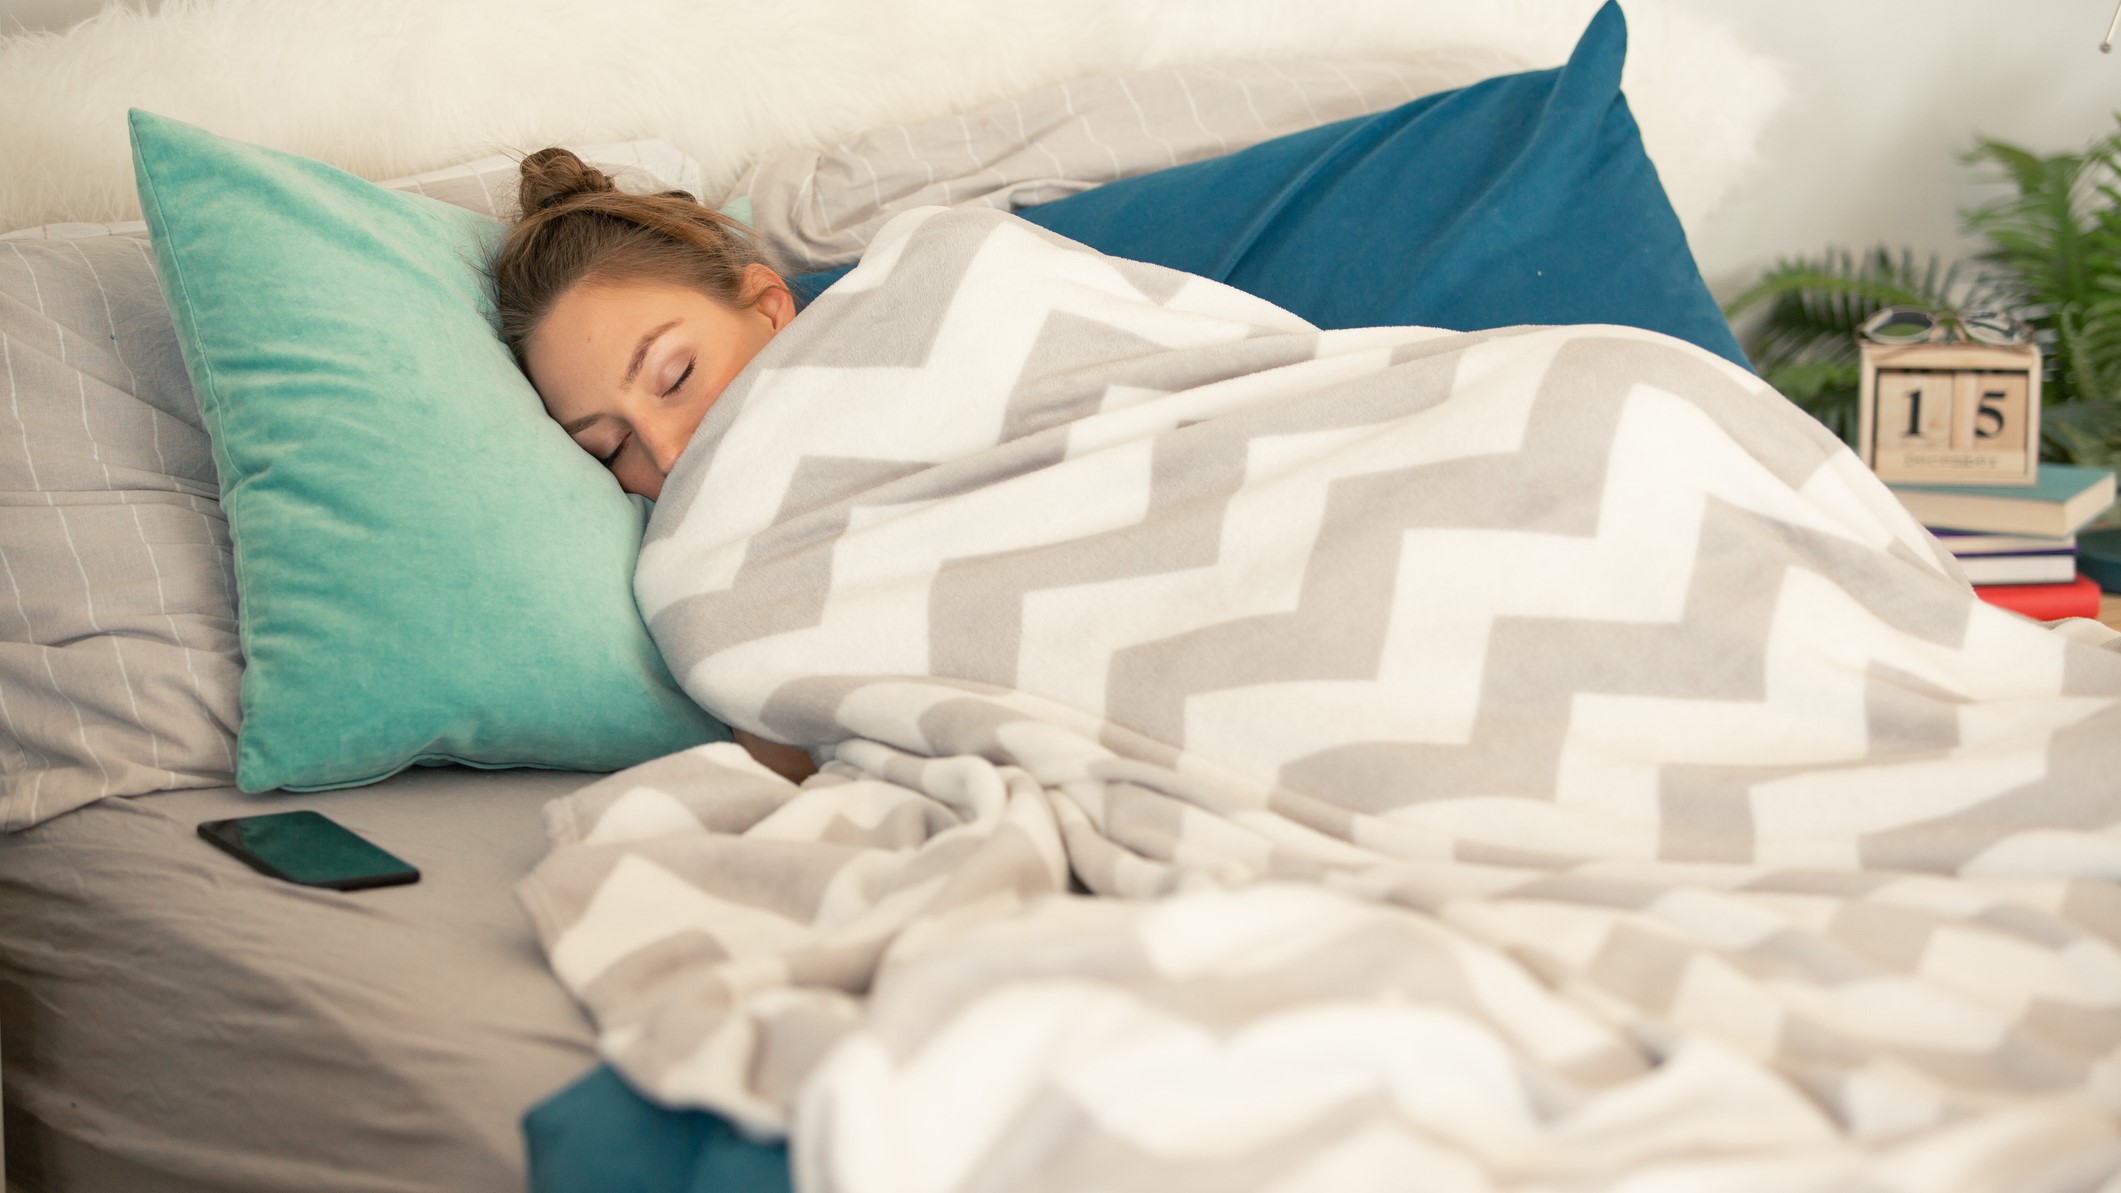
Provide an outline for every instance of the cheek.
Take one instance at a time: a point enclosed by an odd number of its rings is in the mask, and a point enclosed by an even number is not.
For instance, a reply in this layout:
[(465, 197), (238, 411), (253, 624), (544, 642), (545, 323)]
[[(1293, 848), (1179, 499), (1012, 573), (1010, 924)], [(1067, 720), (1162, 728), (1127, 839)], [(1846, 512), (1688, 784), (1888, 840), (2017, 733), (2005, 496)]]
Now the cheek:
[(691, 387), (691, 391), (683, 395), (682, 399), (668, 404), (653, 415), (660, 424), (666, 438), (673, 436), (681, 440), (688, 440), (717, 400), (724, 387), (717, 379), (708, 378)]
[(723, 378), (711, 386), (702, 385), (683, 405), (684, 413), (695, 425), (713, 406), (727, 386), (727, 379)]
[(622, 463), (612, 471), (624, 491), (646, 497), (650, 500), (658, 500), (663, 479), (659, 470), (637, 457)]

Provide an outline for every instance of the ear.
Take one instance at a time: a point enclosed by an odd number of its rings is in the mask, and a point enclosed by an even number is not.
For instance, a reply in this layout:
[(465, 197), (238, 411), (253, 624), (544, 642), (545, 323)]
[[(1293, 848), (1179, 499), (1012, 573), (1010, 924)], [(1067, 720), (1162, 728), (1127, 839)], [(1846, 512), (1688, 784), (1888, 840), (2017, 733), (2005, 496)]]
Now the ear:
[(796, 308), (792, 294), (784, 280), (768, 266), (756, 263), (745, 266), (744, 290), (753, 295), (750, 306), (767, 316), (775, 331), (780, 330), (795, 316)]

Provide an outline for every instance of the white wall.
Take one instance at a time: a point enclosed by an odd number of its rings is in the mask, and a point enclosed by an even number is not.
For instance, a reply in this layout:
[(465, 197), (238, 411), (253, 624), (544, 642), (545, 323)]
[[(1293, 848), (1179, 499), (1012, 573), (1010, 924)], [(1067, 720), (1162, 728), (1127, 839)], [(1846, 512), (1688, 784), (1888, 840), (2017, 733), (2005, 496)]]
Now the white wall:
[(1957, 210), (1997, 191), (1957, 158), (1980, 136), (1997, 137), (2043, 153), (2078, 148), (2113, 127), (2121, 101), (2121, 49), (2102, 55), (2097, 46), (2113, 14), (2113, 0), (1692, 0), (1700, 10), (1731, 26), (1751, 45), (1791, 64), (1797, 95), (1763, 143), (1768, 167), (1756, 186), (1719, 209), (1692, 247), (1713, 290), (1728, 298), (1780, 255), (1812, 254), (1830, 243), (1857, 249), (1884, 242), (1957, 257), (1971, 248), (1959, 232)]

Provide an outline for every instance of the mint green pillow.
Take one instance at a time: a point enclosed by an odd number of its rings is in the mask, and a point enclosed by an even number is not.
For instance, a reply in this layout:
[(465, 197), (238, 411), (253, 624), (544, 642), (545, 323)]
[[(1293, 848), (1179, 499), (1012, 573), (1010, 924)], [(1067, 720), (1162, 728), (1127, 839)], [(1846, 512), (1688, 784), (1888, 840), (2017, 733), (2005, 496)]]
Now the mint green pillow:
[(493, 219), (420, 196), (391, 192), (319, 162), (238, 142), (136, 108), (129, 113), (136, 182), (187, 368), (207, 424), (235, 554), (243, 656), (236, 782), (244, 791), (325, 789), (374, 782), (415, 763), (609, 770), (730, 734), (677, 689), (640, 619), (630, 584), (646, 510), (551, 421), (499, 337), (486, 262), (504, 227)]

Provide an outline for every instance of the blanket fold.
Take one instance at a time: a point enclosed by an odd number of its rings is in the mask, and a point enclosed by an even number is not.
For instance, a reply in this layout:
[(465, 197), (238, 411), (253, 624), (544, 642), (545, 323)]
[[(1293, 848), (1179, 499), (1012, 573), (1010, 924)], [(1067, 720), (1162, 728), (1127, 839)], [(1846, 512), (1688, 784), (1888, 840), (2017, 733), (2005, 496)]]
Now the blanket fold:
[(756, 1132), (790, 1131), (800, 1187), (839, 1190), (1214, 1188), (1446, 1188), (2089, 1188), (2121, 1169), (2121, 706), (2115, 635), (2088, 622), (2057, 633), (1976, 601), (1954, 563), (1836, 439), (1746, 372), (1677, 340), (1619, 327), (1320, 330), (1227, 286), (1095, 253), (1002, 213), (928, 208), (893, 219), (856, 269), (779, 334), (715, 404), (666, 485), (641, 554), (636, 593), (674, 676), (730, 724), (811, 749), (824, 769), (797, 789), (722, 743), (624, 771), (553, 808), (555, 852), (520, 888), (560, 976), (593, 1011), (611, 1061), (653, 1098), (720, 1110)]

